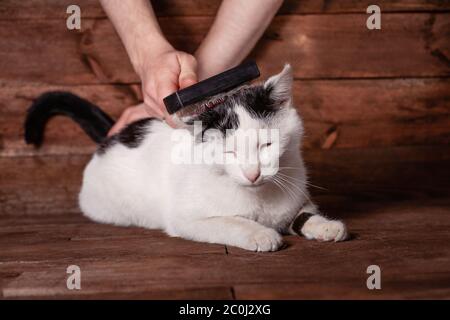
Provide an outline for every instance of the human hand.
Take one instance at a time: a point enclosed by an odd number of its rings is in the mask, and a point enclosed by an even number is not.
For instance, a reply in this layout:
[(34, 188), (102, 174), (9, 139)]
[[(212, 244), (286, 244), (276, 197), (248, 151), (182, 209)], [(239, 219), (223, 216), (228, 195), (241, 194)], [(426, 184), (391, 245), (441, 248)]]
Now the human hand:
[(176, 125), (171, 121), (171, 117), (168, 113), (163, 102), (163, 98), (178, 90), (197, 83), (197, 62), (194, 56), (184, 52), (169, 47), (156, 54), (150, 54), (134, 67), (141, 79), (143, 96), (144, 103), (126, 109), (107, 135), (109, 136), (119, 132), (122, 128), (130, 123), (143, 118), (152, 117), (163, 119), (172, 127)]

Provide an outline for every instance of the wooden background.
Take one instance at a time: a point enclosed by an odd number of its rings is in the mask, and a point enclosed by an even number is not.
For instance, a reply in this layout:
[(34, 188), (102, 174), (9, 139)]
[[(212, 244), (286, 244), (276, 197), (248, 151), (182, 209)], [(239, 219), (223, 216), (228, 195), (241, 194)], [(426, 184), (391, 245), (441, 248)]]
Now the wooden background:
[[(344, 158), (351, 157), (376, 157), (388, 158), (398, 166), (402, 160), (417, 159), (441, 162), (449, 158), (450, 128), (450, 2), (410, 0), (396, 1), (377, 1), (382, 9), (382, 30), (368, 30), (365, 25), (367, 15), (365, 11), (370, 1), (327, 1), (305, 0), (286, 2), (252, 54), (265, 76), (278, 72), (285, 62), (291, 62), (295, 71), (295, 101), (307, 127), (304, 145), (314, 168), (333, 155)], [(71, 166), (66, 178), (72, 174), (78, 178), (79, 172), (74, 166), (82, 167), (96, 147), (79, 128), (68, 119), (56, 118), (49, 123), (44, 148), (37, 150), (24, 144), (22, 124), (26, 110), (34, 98), (44, 91), (58, 89), (69, 90), (95, 102), (116, 118), (125, 107), (137, 102), (140, 96), (139, 85), (120, 40), (96, 0), (41, 0), (25, 1), (1, 0), (0, 5), (0, 156), (3, 181), (8, 180), (7, 187), (15, 188), (16, 174), (23, 174), (30, 178), (31, 184), (39, 178), (36, 166), (48, 167), (53, 160), (63, 168)], [(220, 4), (220, 0), (165, 0), (154, 2), (164, 33), (177, 48), (192, 52), (205, 35)], [(66, 7), (75, 2), (82, 8), (82, 31), (70, 31), (65, 27)], [(13, 201), (8, 191), (2, 190), (0, 214), (28, 208)], [(70, 206), (75, 211), (74, 193), (69, 192), (53, 200), (55, 208)], [(395, 183), (394, 177), (379, 169), (378, 183)], [(19, 162), (24, 162), (18, 172), (3, 169)], [(347, 174), (355, 175), (356, 167), (351, 163)], [(34, 156), (51, 157), (40, 164)], [(48, 197), (44, 187), (43, 194), (36, 191), (42, 201)], [(25, 200), (17, 194), (18, 202)]]
[[(322, 186), (327, 190), (312, 190), (322, 207), (333, 213), (345, 211), (349, 202), (381, 203), (400, 201), (405, 207), (400, 210), (405, 218), (419, 204), (429, 201), (448, 204), (450, 182), (450, 1), (401, 0), (393, 1), (376, 0), (382, 11), (382, 30), (366, 29), (366, 7), (374, 1), (359, 0), (287, 0), (251, 55), (258, 63), (264, 77), (279, 71), (285, 62), (291, 62), (295, 72), (295, 100), (306, 126), (305, 155), (313, 183)], [(43, 216), (54, 215), (71, 219), (80, 215), (76, 200), (81, 180), (82, 169), (96, 147), (75, 124), (65, 118), (55, 118), (49, 123), (44, 146), (39, 151), (24, 144), (22, 125), (27, 107), (41, 92), (58, 89), (72, 91), (98, 104), (116, 118), (125, 107), (136, 103), (140, 96), (138, 79), (132, 70), (126, 54), (111, 24), (96, 0), (0, 0), (0, 216), (13, 225), (18, 225), (17, 217), (23, 217), (25, 225), (29, 216)], [(220, 4), (219, 0), (164, 0), (153, 2), (165, 34), (178, 49), (192, 52), (204, 37)], [(69, 4), (79, 4), (82, 12), (82, 30), (72, 31), (66, 29), (66, 9)], [(3, 276), (12, 279), (19, 276), (23, 267), (16, 261), (4, 269)], [(13, 261), (18, 248), (13, 246), (0, 258)], [(34, 276), (32, 272), (19, 282), (19, 289), (13, 287), (12, 295), (20, 294), (20, 286)], [(10, 243), (8, 237), (12, 229), (6, 229), (2, 244)], [(53, 226), (55, 234), (63, 238), (63, 229)], [(442, 219), (448, 210), (442, 210), (435, 214)], [(259, 286), (248, 297), (258, 297)], [(48, 280), (53, 274), (44, 272), (42, 276)], [(386, 217), (393, 214), (386, 209)], [(20, 259), (28, 259), (25, 253)]]

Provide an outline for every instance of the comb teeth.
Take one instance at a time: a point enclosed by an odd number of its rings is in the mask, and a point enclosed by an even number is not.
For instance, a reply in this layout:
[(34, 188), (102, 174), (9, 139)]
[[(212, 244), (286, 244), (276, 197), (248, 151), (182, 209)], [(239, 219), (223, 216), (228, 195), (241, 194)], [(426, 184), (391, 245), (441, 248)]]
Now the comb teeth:
[[(236, 67), (204, 80), (184, 89), (178, 91), (170, 95), (163, 99), (165, 105), (169, 113), (172, 114), (187, 106), (201, 101), (207, 98), (233, 89), (260, 76), (259, 70), (255, 62), (251, 61), (242, 64)], [(220, 102), (213, 104), (213, 106), (219, 104)]]
[(224, 97), (220, 97), (216, 99), (212, 100), (209, 101), (202, 104), (201, 103), (201, 108), (204, 109), (209, 109), (213, 108), (218, 105), (223, 103), (227, 98), (225, 95)]

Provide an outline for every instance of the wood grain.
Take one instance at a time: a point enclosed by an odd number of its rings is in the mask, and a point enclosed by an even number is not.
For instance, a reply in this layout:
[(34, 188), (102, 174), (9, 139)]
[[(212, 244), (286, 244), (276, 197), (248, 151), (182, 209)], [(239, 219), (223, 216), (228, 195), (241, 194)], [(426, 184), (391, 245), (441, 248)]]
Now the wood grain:
[[(325, 148), (324, 143), (330, 141), (328, 148), (353, 148), (413, 145), (445, 145), (450, 143), (450, 79), (414, 79), (380, 80), (370, 80), (312, 81), (294, 81), (294, 98), (299, 111), (303, 118), (306, 132), (304, 143), (306, 149)], [(90, 154), (95, 150), (95, 146), (76, 124), (66, 118), (58, 117), (50, 121), (46, 129), (45, 142), (41, 149), (37, 150), (23, 142), (23, 123), (27, 109), (35, 98), (44, 92), (54, 90), (71, 91), (97, 104), (116, 119), (125, 107), (136, 104), (140, 98), (136, 91), (140, 90), (138, 85), (110, 85), (55, 86), (34, 84), (5, 84), (0, 87), (0, 156), (67, 154)], [(334, 139), (327, 138), (334, 134)]]
[[(32, 266), (30, 272), (25, 269), (18, 277), (5, 281), (3, 288), (3, 296), (9, 298), (20, 296), (43, 296), (68, 295), (73, 294), (84, 295), (120, 293), (124, 295), (129, 292), (155, 291), (164, 293), (157, 298), (177, 298), (177, 291), (185, 290), (188, 292), (196, 289), (226, 287), (221, 279), (224, 276), (219, 273), (210, 272), (211, 268), (219, 267), (225, 258), (213, 255), (200, 255), (195, 257), (172, 256), (162, 257), (141, 256), (138, 260), (130, 258), (126, 260), (111, 256), (106, 260), (79, 260), (79, 265), (82, 270), (84, 284), (79, 292), (74, 291), (68, 292), (66, 285), (66, 273), (67, 263), (49, 263)], [(16, 270), (16, 264), (8, 264), (3, 270)], [(37, 283), (29, 280), (36, 277), (40, 279)], [(175, 293), (172, 297), (167, 292), (174, 289)], [(46, 285), (44, 278), (48, 281)]]
[[(76, 124), (59, 116), (48, 123), (44, 147), (38, 150), (23, 143), (23, 122), (27, 108), (38, 95), (49, 90), (67, 90), (95, 102), (116, 119), (124, 108), (137, 103), (141, 97), (138, 80), (120, 41), (97, 0), (35, 0), (23, 1), (1, 0), (0, 5), (0, 192), (0, 298), (85, 299), (450, 299), (450, 233), (450, 89), (450, 1), (420, 0), (377, 1), (382, 11), (382, 30), (370, 31), (365, 27), (369, 0), (287, 0), (251, 55), (259, 64), (263, 77), (279, 72), (285, 62), (290, 62), (295, 70), (294, 98), (305, 125), (304, 156), (309, 172), (312, 196), (326, 215), (346, 221), (353, 240), (341, 243), (321, 243), (294, 236), (285, 236), (286, 248), (275, 253), (259, 254), (221, 245), (197, 243), (167, 236), (160, 231), (97, 224), (83, 217), (76, 203), (83, 171), (95, 146)], [(153, 2), (164, 33), (178, 49), (193, 52), (209, 30), (221, 0), (164, 0)], [(79, 4), (82, 11), (82, 31), (70, 31), (65, 28), (66, 9), (69, 4)], [(66, 287), (66, 267), (75, 263), (82, 268), (82, 291), (69, 291)], [(380, 265), (382, 272), (382, 290), (368, 290), (366, 267), (372, 264)]]
[[(4, 298), (9, 299), (23, 300), (38, 299), (49, 300), (54, 299), (59, 300), (63, 298), (73, 300), (79, 299), (86, 300), (154, 300), (232, 300), (233, 298), (231, 287), (213, 287), (177, 286), (178, 285), (159, 287), (153, 285), (143, 288), (134, 288), (126, 287), (131, 291), (122, 290), (118, 291), (117, 288), (108, 288), (112, 291), (104, 291), (100, 293), (98, 290), (82, 291), (70, 291), (59, 288), (49, 290), (37, 288), (4, 289)], [(61, 290), (62, 294), (58, 294), (58, 289)], [(63, 279), (58, 279), (60, 283)]]
[(136, 85), (91, 85), (81, 86), (44, 86), (37, 84), (5, 84), (0, 87), (0, 126), (1, 130), (0, 137), (0, 155), (4, 156), (44, 154), (92, 154), (97, 147), (72, 120), (62, 117), (57, 117), (51, 120), (46, 129), (45, 142), (42, 148), (37, 150), (32, 146), (26, 145), (23, 139), (24, 135), (23, 126), (27, 110), (34, 99), (44, 92), (51, 91), (69, 91), (81, 96), (99, 105), (109, 114), (117, 119), (124, 109), (137, 103), (140, 95), (136, 94), (135, 88), (140, 88)]
[[(70, 298), (122, 296), (130, 298), (143, 292), (149, 292), (150, 298), (184, 298), (197, 295), (193, 291), (205, 292), (199, 296), (223, 297), (226, 289), (232, 287), (236, 299), (376, 299), (449, 298), (450, 292), (448, 287), (450, 254), (447, 244), (450, 239), (447, 231), (450, 226), (448, 201), (441, 203), (428, 199), (411, 202), (377, 202), (365, 200), (365, 212), (356, 212), (344, 218), (355, 236), (353, 240), (340, 243), (322, 243), (293, 236), (284, 237), (288, 247), (277, 252), (264, 254), (254, 253), (231, 247), (222, 255), (213, 253), (195, 254), (184, 252), (167, 254), (150, 250), (153, 241), (164, 243), (169, 247), (177, 247), (177, 243), (186, 242), (185, 250), (189, 250), (188, 244), (207, 250), (212, 246), (164, 237), (149, 231), (142, 239), (148, 239), (149, 248), (135, 245), (134, 228), (123, 228), (121, 232), (123, 239), (113, 239), (101, 229), (112, 230), (109, 226), (89, 224), (83, 226), (90, 234), (96, 225), (99, 231), (94, 231), (98, 237), (90, 242), (66, 242), (64, 254), (73, 259), (63, 260), (55, 257), (52, 253), (56, 247), (52, 241), (42, 242), (46, 236), (38, 237), (38, 244), (12, 241), (8, 261), (0, 263), (3, 296), (7, 298), (35, 297), (48, 298), (65, 297)], [(69, 263), (79, 265), (82, 271), (82, 291), (68, 291), (66, 287), (66, 268)], [(369, 291), (366, 286), (366, 267), (372, 264), (378, 264), (382, 270), (382, 291)], [(116, 246), (116, 251), (107, 250), (101, 256), (89, 255), (97, 247)], [(67, 236), (79, 233), (80, 228), (60, 225)], [(13, 227), (18, 231), (36, 231), (32, 224), (26, 224), (23, 228)], [(34, 254), (35, 259), (24, 263), (21, 258), (24, 251), (29, 252), (28, 260)], [(72, 254), (75, 248), (87, 250), (83, 257)], [(11, 229), (0, 228), (0, 236), (9, 236)], [(49, 225), (47, 230), (50, 234), (58, 225)], [(120, 251), (134, 253), (129, 255), (116, 254)], [(41, 224), (38, 229), (45, 230), (47, 225)], [(168, 294), (169, 290), (175, 290), (173, 297)], [(40, 224), (37, 216), (36, 225)]]
[(51, 158), (30, 157), (10, 158), (0, 157), (0, 180), (1, 184), (0, 193), (0, 215), (4, 214), (17, 215), (26, 215), (40, 213), (54, 214), (62, 212), (66, 214), (79, 213), (77, 201), (77, 197), (81, 184), (81, 175), (84, 168), (90, 157), (86, 156), (64, 156)]
[[(59, 262), (66, 262), (91, 260), (103, 260), (109, 257), (119, 257), (124, 260), (128, 258), (139, 259), (140, 256), (167, 257), (172, 255), (181, 256), (185, 255), (193, 259), (197, 255), (215, 254), (225, 255), (225, 246), (217, 245), (202, 245), (196, 242), (175, 238), (170, 238), (161, 231), (153, 231), (132, 227), (128, 228), (97, 224), (86, 219), (83, 223), (59, 224), (40, 224), (39, 220), (35, 220), (36, 226), (25, 225), (27, 226), (1, 227), (0, 246), (3, 250), (0, 254), (0, 261), (5, 262), (15, 261), (19, 255), (24, 263), (36, 261), (36, 252), (42, 252), (41, 260)], [(126, 248), (121, 246), (124, 242), (128, 243)]]
[[(25, 2), (19, 2), (12, 0), (2, 0), (0, 3), (0, 19), (63, 19), (67, 17), (66, 8), (70, 5), (75, 4), (81, 7), (82, 17), (87, 18), (104, 18), (105, 14), (97, 0), (29, 0)], [(351, 0), (341, 1), (335, 0), (331, 1), (319, 0), (285, 0), (278, 14), (310, 14), (325, 13), (329, 14), (338, 13), (365, 13), (367, 7), (374, 3), (368, 0)], [(219, 8), (222, 0), (160, 0), (151, 2), (158, 16), (214, 16)], [(450, 6), (450, 2), (446, 0), (442, 1), (436, 0), (407, 0), (397, 1), (379, 0), (377, 3), (383, 12), (397, 12), (448, 11)]]
[[(448, 58), (450, 54), (450, 44), (447, 40), (450, 28), (449, 14), (384, 14), (382, 31), (370, 31), (365, 26), (366, 16), (353, 14), (333, 15), (280, 16), (274, 20), (251, 55), (258, 63), (264, 76), (278, 72), (285, 61), (294, 65), (295, 77), (305, 79), (379, 77), (419, 77), (448, 76), (450, 72)], [(125, 51), (110, 22), (104, 19), (85, 19), (81, 32), (69, 31), (56, 20), (28, 20), (17, 23), (4, 20), (0, 22), (0, 67), (2, 71), (0, 81), (20, 81), (68, 84), (109, 83), (130, 83), (138, 80), (130, 65)], [(193, 52), (206, 33), (212, 21), (210, 17), (178, 17), (161, 19), (162, 28), (170, 41), (179, 49)]]
[[(314, 195), (320, 197), (319, 202), (327, 208), (334, 209), (336, 202), (345, 203), (352, 199), (369, 199), (385, 201), (395, 199), (405, 200), (432, 197), (442, 197), (449, 196), (450, 184), (448, 178), (450, 171), (448, 164), (450, 160), (450, 147), (413, 147), (311, 150), (304, 152), (306, 164), (310, 168), (311, 183), (327, 189), (310, 188)], [(17, 216), (56, 214), (79, 214), (77, 197), (81, 184), (82, 172), (90, 157), (86, 155), (67, 155), (63, 156), (5, 157), (0, 157), (0, 215)]]
[(329, 81), (295, 81), (294, 92), (296, 104), (304, 120), (306, 135), (304, 140), (306, 148), (322, 148), (330, 135), (335, 134), (335, 138), (327, 148), (372, 147), (379, 147), (399, 145), (423, 145), (446, 144), (450, 142), (449, 130), (450, 112), (450, 82), (445, 79), (410, 79), (406, 80), (351, 80)]

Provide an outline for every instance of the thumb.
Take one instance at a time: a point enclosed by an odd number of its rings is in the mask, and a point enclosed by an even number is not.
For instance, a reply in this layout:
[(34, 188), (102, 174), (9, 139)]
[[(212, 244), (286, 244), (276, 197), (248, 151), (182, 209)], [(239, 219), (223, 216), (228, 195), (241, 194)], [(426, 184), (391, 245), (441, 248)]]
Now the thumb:
[(163, 101), (164, 98), (178, 90), (177, 81), (178, 80), (176, 76), (168, 73), (161, 75), (162, 79), (157, 85), (156, 91), (157, 93), (157, 97), (156, 101), (155, 101), (160, 110), (164, 113), (166, 112), (165, 107)]
[(180, 70), (179, 81), (179, 85), (180, 89), (182, 89), (192, 85), (198, 82), (197, 73), (197, 62), (195, 58), (191, 55), (185, 54), (179, 56)]

